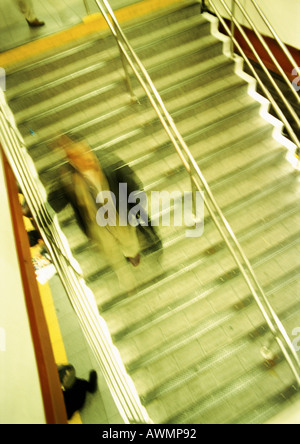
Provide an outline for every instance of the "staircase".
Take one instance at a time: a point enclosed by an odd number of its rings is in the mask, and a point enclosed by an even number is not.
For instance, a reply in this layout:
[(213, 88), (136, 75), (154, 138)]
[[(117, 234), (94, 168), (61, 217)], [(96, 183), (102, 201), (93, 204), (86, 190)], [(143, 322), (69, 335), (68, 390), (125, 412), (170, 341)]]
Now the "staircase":
[[(199, 238), (186, 238), (186, 227), (160, 227), (163, 251), (151, 251), (145, 246), (140, 267), (133, 270), (124, 262), (124, 272), (133, 273), (137, 286), (128, 290), (118, 284), (115, 275), (77, 226), (71, 208), (58, 213), (59, 222), (96, 302), (143, 404), (153, 422), (161, 424), (263, 423), (299, 400), (300, 395), (291, 371), (210, 216), (206, 212), (204, 234)], [(299, 267), (300, 263), (300, 175), (286, 160), (287, 150), (272, 137), (274, 127), (260, 116), (260, 104), (249, 95), (247, 82), (235, 73), (235, 64), (223, 54), (223, 43), (210, 33), (211, 23), (200, 14), (200, 4), (191, 0), (124, 26), (125, 33), (150, 75), (164, 102), (202, 171), (214, 195), (250, 261), (266, 294), (292, 341), (296, 326), (300, 327)], [(105, 33), (68, 47), (9, 73), (7, 80), (7, 98), (44, 186), (48, 191), (56, 177), (57, 160), (49, 147), (60, 131), (81, 133), (95, 150), (116, 154), (133, 168), (143, 183), (146, 192), (166, 190), (190, 190), (190, 179), (138, 82), (132, 77), (134, 90), (139, 100), (138, 104), (130, 104), (118, 50), (112, 36)], [(273, 351), (272, 359), (263, 358), (261, 350), (264, 345)]]

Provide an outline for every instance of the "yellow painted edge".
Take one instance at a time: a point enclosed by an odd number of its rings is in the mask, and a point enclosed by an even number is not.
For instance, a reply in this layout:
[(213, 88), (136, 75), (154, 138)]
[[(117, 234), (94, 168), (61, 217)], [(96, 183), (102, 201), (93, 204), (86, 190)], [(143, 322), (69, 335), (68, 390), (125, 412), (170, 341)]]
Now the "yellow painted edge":
[[(48, 283), (42, 285), (37, 281), (40, 294), (45, 316), (48, 327), (51, 342), (55, 361), (58, 364), (64, 364), (68, 363), (67, 355), (65, 349), (57, 317), (50, 287)], [(68, 421), (69, 424), (82, 424), (81, 416), (79, 412), (75, 412), (71, 420)]]
[(115, 13), (117, 20), (121, 23), (127, 21), (131, 19), (135, 19), (141, 17), (150, 13), (156, 12), (177, 3), (183, 3), (183, 0), (144, 0), (129, 6), (128, 6), (116, 11)]
[(92, 34), (92, 33), (101, 31), (106, 29), (107, 25), (104, 19), (98, 15), (86, 24), (84, 22), (65, 31), (62, 31), (50, 36), (45, 37), (28, 43), (16, 48), (7, 51), (7, 52), (0, 54), (0, 67), (6, 68), (13, 64), (19, 63), (28, 59), (39, 55), (45, 52), (58, 48), (71, 42)]
[[(0, 67), (7, 68), (12, 65), (19, 63), (49, 51), (98, 32), (108, 30), (108, 26), (101, 13), (96, 13), (84, 18), (82, 23), (76, 25), (71, 28), (57, 33), (28, 43), (0, 54)], [(123, 23), (129, 20), (138, 18), (150, 13), (158, 11), (177, 3), (182, 3), (182, 0), (145, 0), (133, 5), (122, 8), (114, 13), (119, 23)]]

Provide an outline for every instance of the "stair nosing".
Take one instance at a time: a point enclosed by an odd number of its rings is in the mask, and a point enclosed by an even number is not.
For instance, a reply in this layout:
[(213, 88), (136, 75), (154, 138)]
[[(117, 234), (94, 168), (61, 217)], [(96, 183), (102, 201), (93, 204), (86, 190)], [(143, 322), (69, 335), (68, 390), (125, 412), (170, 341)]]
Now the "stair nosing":
[[(121, 339), (133, 337), (132, 336), (144, 331), (154, 324), (158, 324), (173, 315), (186, 306), (192, 305), (198, 300), (191, 297), (187, 302), (181, 303), (180, 301), (172, 306), (172, 311), (169, 310), (170, 306), (166, 307), (162, 307), (159, 311), (159, 316), (156, 312), (155, 320), (152, 319), (152, 316), (146, 316), (119, 330), (111, 333), (113, 338), (117, 341)], [(256, 228), (252, 229), (252, 227), (246, 230), (243, 234), (241, 233), (237, 234), (240, 242), (254, 238), (255, 235), (259, 229), (257, 222)], [(269, 225), (261, 227), (261, 231), (265, 231), (270, 225), (275, 226), (284, 218), (288, 218), (296, 213), (298, 209), (294, 209), (288, 213), (281, 215), (277, 221), (271, 220)], [(203, 256), (205, 262), (224, 252), (226, 248), (225, 242), (221, 242), (218, 246), (217, 250), (212, 257), (207, 257), (203, 251), (201, 252), (201, 256)], [(193, 294), (197, 294), (199, 292), (194, 290)], [(110, 308), (109, 312), (112, 312)]]

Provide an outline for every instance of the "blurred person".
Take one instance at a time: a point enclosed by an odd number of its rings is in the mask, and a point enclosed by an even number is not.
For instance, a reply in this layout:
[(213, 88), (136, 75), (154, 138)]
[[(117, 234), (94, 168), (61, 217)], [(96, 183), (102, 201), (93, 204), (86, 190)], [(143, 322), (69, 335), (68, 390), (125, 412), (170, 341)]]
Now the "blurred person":
[[(60, 176), (54, 187), (48, 195), (48, 201), (54, 210), (59, 213), (68, 203), (72, 204), (79, 225), (87, 236), (96, 243), (100, 250), (104, 254), (107, 261), (117, 273), (121, 282), (131, 279), (124, 267), (124, 258), (136, 268), (140, 262), (140, 246), (136, 227), (120, 220), (118, 203), (122, 198), (127, 200), (128, 196), (119, 196), (119, 183), (126, 183), (129, 195), (131, 191), (140, 189), (139, 181), (131, 169), (117, 158), (106, 158), (93, 152), (87, 142), (80, 138), (75, 140), (63, 134), (57, 141), (56, 147), (64, 151), (67, 161), (60, 169)], [(115, 226), (108, 223), (106, 226), (100, 226), (97, 222), (96, 216), (99, 209), (97, 205), (97, 197), (100, 192), (111, 191), (116, 198), (116, 202), (112, 202), (105, 204), (113, 206), (112, 213), (117, 217)]]
[(33, 7), (32, 0), (13, 0), (20, 11), (24, 16), (27, 22), (30, 27), (40, 27), (45, 25), (45, 23), (44, 22), (39, 20), (36, 15)]
[(89, 374), (89, 380), (82, 379), (77, 377), (75, 369), (71, 363), (66, 365), (58, 365), (57, 368), (58, 372), (64, 399), (66, 410), (68, 420), (70, 420), (75, 412), (81, 410), (84, 406), (86, 399), (87, 392), (93, 394), (97, 391), (97, 374), (95, 370), (91, 370)]

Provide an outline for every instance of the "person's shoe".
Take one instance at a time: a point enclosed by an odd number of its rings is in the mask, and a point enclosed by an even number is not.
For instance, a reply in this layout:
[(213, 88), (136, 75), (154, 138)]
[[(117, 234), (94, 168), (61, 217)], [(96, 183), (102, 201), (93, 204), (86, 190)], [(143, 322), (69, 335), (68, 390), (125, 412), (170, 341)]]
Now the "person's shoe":
[(26, 19), (27, 22), (30, 27), (40, 27), (45, 25), (45, 22), (41, 21), (40, 21), (36, 18), (35, 20), (31, 21), (30, 21)]
[(95, 370), (91, 370), (89, 376), (89, 392), (94, 394), (97, 389), (97, 374)]
[(126, 258), (128, 262), (129, 261), (134, 267), (137, 267), (140, 263), (140, 254), (139, 254), (134, 258)]

